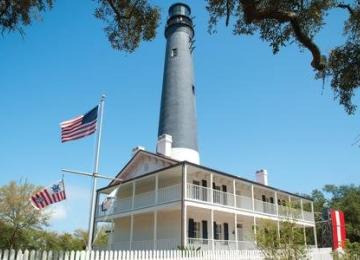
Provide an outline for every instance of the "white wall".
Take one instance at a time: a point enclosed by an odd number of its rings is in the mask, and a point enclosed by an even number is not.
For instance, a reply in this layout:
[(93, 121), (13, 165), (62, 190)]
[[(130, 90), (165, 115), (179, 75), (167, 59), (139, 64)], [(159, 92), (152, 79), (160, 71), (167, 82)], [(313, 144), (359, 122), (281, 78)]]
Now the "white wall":
[(157, 239), (171, 239), (175, 238), (179, 240), (179, 244), (180, 246), (181, 232), (181, 211), (179, 210), (173, 210), (171, 211), (159, 211), (158, 214), (158, 220), (157, 222), (158, 224)]

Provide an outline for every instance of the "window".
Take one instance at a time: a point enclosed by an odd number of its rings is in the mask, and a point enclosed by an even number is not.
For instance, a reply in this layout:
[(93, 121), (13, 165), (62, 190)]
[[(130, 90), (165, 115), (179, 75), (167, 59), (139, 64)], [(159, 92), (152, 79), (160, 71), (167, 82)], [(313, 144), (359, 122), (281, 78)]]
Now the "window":
[(173, 48), (175, 49), (172, 49), (171, 53), (171, 57), (173, 57), (177, 56), (178, 52), (177, 48)]
[(221, 240), (222, 234), (222, 226), (221, 224), (217, 224), (216, 222), (213, 223), (214, 229), (214, 239), (217, 240)]
[(194, 222), (194, 238), (201, 238), (201, 234), (200, 230), (201, 232), (200, 226), (201, 228), (200, 222)]
[(195, 94), (195, 87), (196, 86), (192, 85), (192, 90), (194, 96)]

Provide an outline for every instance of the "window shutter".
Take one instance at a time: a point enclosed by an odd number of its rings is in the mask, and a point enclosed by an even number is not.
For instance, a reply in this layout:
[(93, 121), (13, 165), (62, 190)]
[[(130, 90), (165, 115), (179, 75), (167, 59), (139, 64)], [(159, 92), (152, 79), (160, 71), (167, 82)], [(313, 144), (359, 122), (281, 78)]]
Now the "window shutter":
[(194, 219), (190, 218), (189, 217), (188, 230), (188, 237), (190, 238), (194, 238)]
[(202, 238), (204, 239), (208, 239), (208, 233), (207, 226), (207, 222), (208, 221), (204, 220), (202, 222)]
[(202, 185), (203, 187), (207, 187), (207, 181), (206, 180), (202, 180)]
[(214, 239), (220, 239), (218, 238), (217, 225), (215, 221), (213, 223), (213, 230), (214, 234), (213, 235)]
[(229, 228), (228, 230), (229, 226), (228, 228), (228, 223), (224, 223), (224, 240), (229, 240)]

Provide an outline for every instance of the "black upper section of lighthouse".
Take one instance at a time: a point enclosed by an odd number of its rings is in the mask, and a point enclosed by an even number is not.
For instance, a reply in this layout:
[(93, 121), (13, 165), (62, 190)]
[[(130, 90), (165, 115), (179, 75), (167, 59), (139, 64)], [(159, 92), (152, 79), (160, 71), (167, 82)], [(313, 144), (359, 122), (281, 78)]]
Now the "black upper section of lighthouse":
[(165, 36), (167, 40), (163, 80), (159, 127), (158, 136), (165, 134), (171, 135), (173, 139), (172, 148), (187, 148), (198, 152), (197, 135), (197, 126), (195, 102), (195, 88), (192, 56), (194, 31), (191, 16), (191, 10), (188, 5), (181, 3), (176, 3), (169, 7), (169, 15), (165, 29)]

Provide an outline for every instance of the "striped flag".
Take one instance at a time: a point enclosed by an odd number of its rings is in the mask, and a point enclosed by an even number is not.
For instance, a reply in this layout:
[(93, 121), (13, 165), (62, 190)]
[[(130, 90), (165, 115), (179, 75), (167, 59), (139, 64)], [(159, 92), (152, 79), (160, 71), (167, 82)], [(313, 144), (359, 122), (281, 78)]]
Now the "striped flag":
[(330, 212), (331, 215), (332, 229), (333, 247), (334, 251), (340, 248), (345, 249), (346, 235), (345, 221), (344, 214), (341, 210), (337, 210), (331, 209)]
[(57, 183), (43, 189), (31, 196), (30, 200), (33, 206), (37, 209), (41, 209), (45, 207), (54, 203), (59, 202), (66, 199), (65, 189), (63, 180), (62, 180)]
[(98, 111), (98, 106), (97, 106), (84, 115), (79, 116), (67, 121), (60, 123), (61, 129), (61, 138), (62, 142), (68, 142), (66, 141), (76, 140), (89, 135), (93, 134), (96, 130), (96, 126)]

